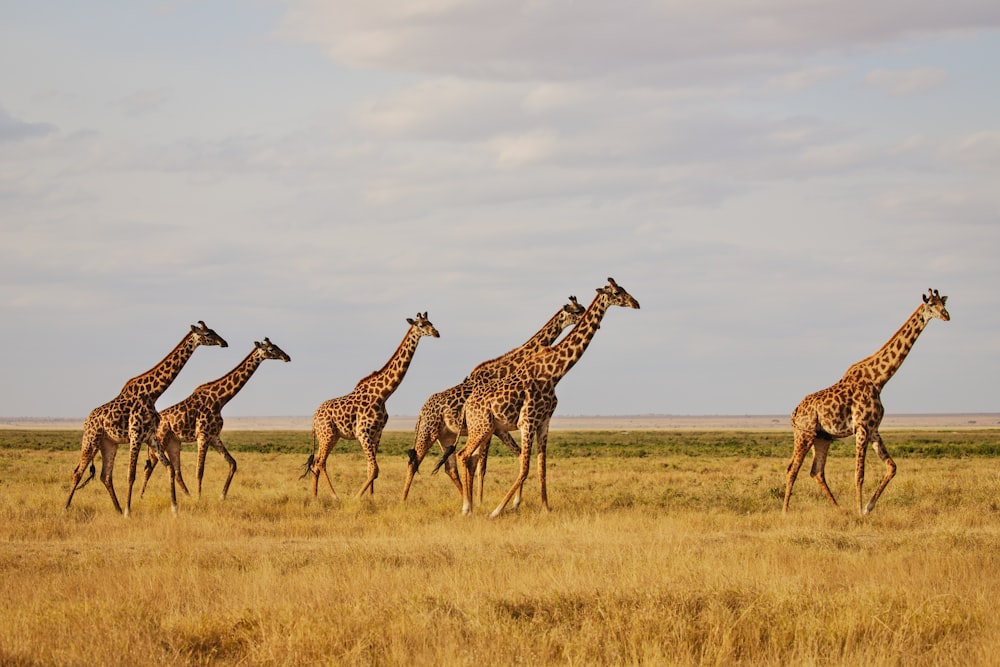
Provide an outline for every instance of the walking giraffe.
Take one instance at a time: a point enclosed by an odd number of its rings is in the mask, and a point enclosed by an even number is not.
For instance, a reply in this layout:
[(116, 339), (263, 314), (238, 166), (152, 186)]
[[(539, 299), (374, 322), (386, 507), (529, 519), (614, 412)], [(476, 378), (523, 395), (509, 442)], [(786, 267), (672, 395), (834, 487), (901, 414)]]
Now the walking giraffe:
[[(407, 475), (401, 499), (406, 500), (414, 477), (422, 461), (436, 440), (439, 442), (443, 453), (442, 461), (447, 473), (461, 494), (463, 486), (458, 474), (454, 456), (455, 444), (460, 435), (467, 435), (467, 430), (461, 420), (462, 406), (475, 387), (508, 376), (529, 356), (553, 343), (566, 328), (576, 323), (585, 309), (574, 296), (570, 296), (568, 302), (537, 332), (523, 344), (500, 356), (477, 365), (461, 383), (431, 396), (422, 407), (416, 423), (414, 447), (408, 451)], [(476, 481), (481, 494), (489, 446), (486, 446), (476, 462)], [(507, 431), (500, 431), (495, 434), (516, 454), (520, 452), (520, 447)]]
[(356, 496), (360, 497), (367, 491), (374, 496), (374, 482), (379, 472), (376, 458), (382, 431), (388, 419), (385, 403), (402, 381), (422, 336), (439, 337), (439, 333), (428, 319), (426, 313), (417, 314), (416, 319), (406, 318), (410, 326), (400, 345), (382, 369), (374, 372), (361, 380), (349, 394), (325, 401), (315, 411), (313, 419), (313, 432), (317, 448), (307, 461), (304, 476), (313, 473), (312, 494), (317, 497), (318, 476), (322, 473), (334, 497), (338, 498), (326, 469), (326, 459), (338, 439), (359, 440), (367, 460), (367, 479)]
[(523, 484), (527, 477), (533, 444), (537, 441), (542, 510), (548, 511), (546, 476), (546, 451), (549, 423), (557, 405), (556, 385), (579, 360), (591, 342), (610, 305), (639, 309), (639, 303), (610, 277), (607, 285), (596, 290), (596, 296), (573, 329), (557, 344), (539, 351), (523, 362), (512, 375), (474, 389), (464, 405), (464, 414), (468, 432), (467, 444), (457, 454), (459, 470), (462, 476), (464, 496), (462, 514), (472, 512), (471, 456), (488, 444), (494, 431), (508, 431), (519, 429), (521, 434), (520, 471), (517, 480), (490, 516), (497, 517), (514, 497), (513, 510), (519, 506)]
[[(856, 497), (859, 514), (866, 514), (872, 511), (878, 499), (896, 473), (896, 465), (886, 449), (878, 430), (884, 414), (880, 391), (900, 367), (919, 335), (933, 318), (949, 322), (950, 316), (945, 306), (948, 296), (940, 296), (937, 290), (929, 290), (923, 301), (894, 335), (874, 354), (850, 366), (840, 381), (830, 387), (806, 396), (791, 414), (791, 422), (794, 432), (794, 450), (788, 466), (783, 511), (787, 512), (794, 482), (807, 452), (813, 449), (813, 460), (810, 474), (818, 483), (822, 491), (834, 506), (838, 505), (825, 480), (825, 465), (829, 449), (834, 440), (856, 435)], [(873, 443), (876, 452), (886, 466), (886, 473), (867, 505), (863, 506), (862, 492), (868, 443)]]
[[(128, 489), (124, 516), (129, 516), (138, 456), (142, 445), (149, 443), (161, 458), (163, 449), (156, 435), (160, 418), (155, 408), (155, 402), (172, 383), (198, 346), (204, 345), (226, 347), (228, 343), (200, 320), (197, 327), (192, 325), (190, 330), (175, 348), (157, 365), (145, 373), (129, 380), (115, 399), (93, 410), (85, 421), (79, 464), (72, 473), (71, 486), (66, 504), (68, 510), (85, 471), (99, 451), (102, 456), (101, 479), (106, 487), (116, 510), (123, 513), (113, 486), (113, 468), (118, 446), (127, 442), (129, 447)], [(173, 471), (170, 470), (171, 511), (176, 515), (177, 505)], [(83, 484), (93, 478), (94, 472), (91, 466), (91, 475)], [(169, 459), (165, 464), (170, 467)]]
[[(229, 465), (229, 472), (220, 497), (224, 500), (237, 469), (237, 463), (221, 441), (221, 433), (224, 423), (222, 409), (247, 383), (264, 360), (273, 359), (289, 362), (290, 357), (266, 337), (263, 343), (255, 341), (254, 348), (243, 361), (223, 377), (199, 386), (187, 398), (172, 406), (160, 411), (160, 423), (157, 435), (167, 459), (171, 463), (176, 481), (185, 494), (190, 494), (181, 474), (180, 453), (182, 443), (197, 442), (197, 470), (198, 498), (202, 493), (202, 481), (207, 450), (210, 445), (223, 456)], [(149, 448), (144, 478), (140, 495), (144, 494), (148, 481), (160, 458), (154, 450)]]

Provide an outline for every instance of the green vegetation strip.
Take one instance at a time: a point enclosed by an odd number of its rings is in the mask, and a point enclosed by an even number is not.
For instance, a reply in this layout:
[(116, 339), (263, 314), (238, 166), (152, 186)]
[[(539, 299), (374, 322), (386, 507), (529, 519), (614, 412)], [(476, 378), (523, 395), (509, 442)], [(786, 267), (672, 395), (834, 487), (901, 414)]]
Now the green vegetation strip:
[[(561, 457), (638, 457), (670, 455), (697, 456), (783, 457), (790, 454), (792, 446), (791, 431), (685, 431), (679, 430), (595, 431), (550, 431), (548, 451)], [(1000, 455), (1000, 429), (910, 430), (884, 430), (883, 437), (891, 455), (913, 458), (944, 458), (989, 457)], [(232, 452), (299, 453), (306, 455), (313, 450), (312, 434), (307, 431), (223, 431), (223, 441)], [(0, 430), (0, 450), (66, 451), (79, 449), (82, 431)], [(404, 431), (385, 431), (379, 448), (382, 455), (403, 455), (413, 444), (413, 433)], [(830, 456), (854, 456), (853, 438), (835, 442)], [(491, 456), (512, 456), (507, 449), (494, 440)], [(352, 451), (358, 447), (356, 440), (337, 443), (337, 450)], [(436, 456), (437, 448), (427, 456)]]

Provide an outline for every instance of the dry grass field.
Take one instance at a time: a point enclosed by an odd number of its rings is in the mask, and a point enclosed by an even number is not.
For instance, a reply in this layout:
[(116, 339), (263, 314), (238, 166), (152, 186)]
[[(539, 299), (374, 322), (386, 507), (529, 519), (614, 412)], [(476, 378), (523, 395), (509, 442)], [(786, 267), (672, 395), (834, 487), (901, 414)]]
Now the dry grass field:
[[(493, 521), (486, 517), (514, 477), (514, 459), (494, 445), (483, 506), (470, 517), (459, 516), (459, 495), (444, 475), (431, 476), (428, 457), (405, 505), (399, 500), (410, 433), (385, 434), (374, 502), (351, 498), (365, 476), (357, 443), (340, 443), (327, 466), (343, 501), (310, 496), (308, 481), (297, 478), (310, 446), (307, 433), (251, 433), (229, 436), (240, 467), (227, 500), (218, 500), (225, 468), (220, 456), (209, 452), (203, 499), (180, 497), (180, 515), (171, 518), (162, 466), (127, 520), (116, 514), (99, 481), (79, 490), (69, 511), (62, 509), (79, 446), (79, 432), (3, 431), (0, 439), (0, 665), (301, 665), (305, 664), (386, 665), (735, 665), (987, 665), (1000, 663), (1000, 468), (995, 457), (1000, 431), (970, 429), (959, 433), (899, 432), (886, 437), (900, 470), (872, 516), (854, 515), (852, 442), (835, 447), (827, 476), (845, 509), (831, 509), (804, 470), (787, 515), (780, 512), (790, 433), (588, 432), (554, 433), (549, 450), (550, 514), (539, 513), (537, 477), (528, 478), (522, 510)], [(183, 452), (186, 478), (193, 489), (195, 456), (189, 446)], [(124, 497), (126, 456), (117, 460), (116, 487)], [(872, 454), (867, 479), (870, 490), (882, 469)]]

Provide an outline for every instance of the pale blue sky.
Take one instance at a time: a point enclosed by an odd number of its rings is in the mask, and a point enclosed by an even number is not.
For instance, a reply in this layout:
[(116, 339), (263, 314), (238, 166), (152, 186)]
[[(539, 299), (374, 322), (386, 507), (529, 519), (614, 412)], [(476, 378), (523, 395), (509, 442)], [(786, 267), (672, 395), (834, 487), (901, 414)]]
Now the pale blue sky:
[(429, 395), (458, 383), (470, 368), (523, 342), (573, 293), (586, 303), (610, 275), (641, 301), (641, 311), (612, 311), (585, 357), (559, 385), (559, 414), (788, 414), (805, 394), (823, 388), (891, 337), (930, 286), (950, 296), (951, 323), (933, 322), (883, 396), (890, 413), (1000, 411), (996, 378), (1000, 376), (1000, 80), (1000, 7), (992, 2), (705, 2), (495, 1), (355, 2), (234, 1), (2, 3), (0, 9), (0, 336), (3, 346), (0, 416), (80, 417), (115, 396), (125, 381), (158, 362), (200, 318), (229, 340), (229, 349), (200, 349), (158, 405), (164, 408), (235, 366), (265, 335), (292, 355), (292, 364), (267, 363), (226, 410), (227, 415), (306, 415), (384, 363), (406, 331), (405, 318), (426, 310), (442, 338), (422, 341), (406, 379), (388, 404), (392, 414), (413, 415)]

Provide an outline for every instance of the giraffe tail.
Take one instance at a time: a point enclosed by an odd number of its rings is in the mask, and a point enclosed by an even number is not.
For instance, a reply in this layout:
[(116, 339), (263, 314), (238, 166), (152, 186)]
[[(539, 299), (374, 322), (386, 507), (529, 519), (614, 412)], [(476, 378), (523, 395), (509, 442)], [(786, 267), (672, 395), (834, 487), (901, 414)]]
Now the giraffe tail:
[(313, 442), (313, 450), (303, 467), (303, 472), (299, 479), (302, 479), (309, 475), (312, 469), (312, 466), (315, 460), (316, 450), (316, 441), (315, 430), (312, 434)]
[(94, 479), (96, 474), (96, 470), (95, 466), (92, 462), (89, 469), (89, 474), (87, 478), (82, 481), (77, 487), (77, 489), (83, 488), (85, 486), (92, 480)]
[(303, 467), (303, 472), (299, 479), (302, 479), (309, 475), (313, 464), (315, 459), (315, 454), (310, 454), (306, 462)]
[(433, 469), (431, 474), (436, 474), (439, 470), (445, 464), (447, 460), (456, 450), (456, 446), (453, 445), (445, 449), (441, 457)]

